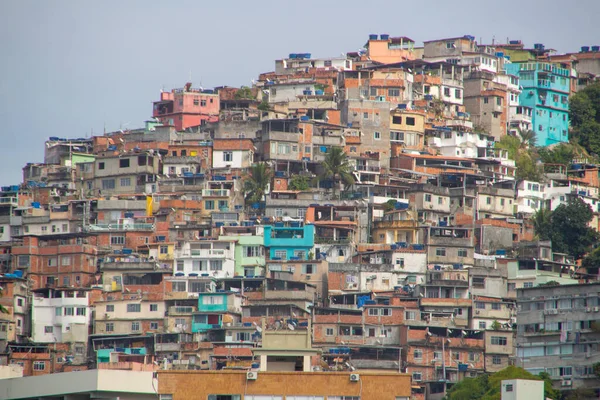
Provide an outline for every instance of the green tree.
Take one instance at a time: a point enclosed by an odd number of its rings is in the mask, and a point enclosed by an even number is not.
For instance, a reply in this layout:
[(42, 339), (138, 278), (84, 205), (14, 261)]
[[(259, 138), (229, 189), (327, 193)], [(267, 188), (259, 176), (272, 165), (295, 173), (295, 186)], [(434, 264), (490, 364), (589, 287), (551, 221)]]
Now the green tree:
[(518, 152), (521, 147), (521, 141), (518, 137), (510, 135), (504, 135), (500, 140), (495, 143), (495, 147), (501, 149), (508, 150), (508, 158), (515, 160)]
[(307, 176), (301, 175), (294, 175), (290, 180), (288, 187), (291, 190), (301, 191), (305, 191), (310, 189), (310, 181)]
[(539, 375), (534, 375), (527, 371), (521, 368), (513, 366), (508, 367), (488, 376), (490, 377), (482, 376), (475, 378), (466, 378), (451, 387), (448, 391), (446, 397), (447, 400), (500, 400), (501, 396), (501, 382), (504, 380), (515, 379), (544, 380), (545, 397), (552, 399), (560, 399), (560, 392), (552, 388), (552, 383), (549, 375), (543, 373)]
[(588, 252), (593, 244), (598, 240), (599, 236), (597, 231), (587, 225), (593, 218), (592, 209), (582, 200), (578, 198), (574, 198), (569, 200), (566, 204), (562, 204), (553, 211), (544, 210), (540, 210), (534, 215), (532, 219), (535, 231), (538, 236), (541, 240), (551, 240), (553, 251), (570, 254), (578, 259)]
[(246, 86), (242, 86), (240, 89), (235, 92), (234, 98), (237, 99), (253, 99), (254, 97), (252, 91), (252, 89)]
[(540, 165), (538, 165), (536, 160), (534, 156), (535, 152), (531, 151), (519, 150), (515, 159), (516, 171), (516, 178), (520, 180), (539, 181), (542, 175), (542, 170)]
[(258, 110), (265, 111), (269, 111), (270, 107), (269, 108), (269, 103), (265, 100), (264, 100), (257, 106)]
[(518, 133), (521, 139), (521, 148), (532, 148), (536, 146), (537, 137), (535, 132), (532, 130), (520, 130), (519, 128)]
[(560, 144), (552, 147), (547, 147), (538, 149), (538, 153), (540, 158), (543, 163), (548, 164), (562, 164), (567, 166), (571, 164), (576, 153), (573, 145), (565, 143)]
[(600, 81), (585, 88), (571, 97), (569, 106), (571, 129), (571, 138), (576, 141), (585, 148), (588, 153), (600, 154)]
[(345, 185), (350, 185), (354, 183), (354, 179), (352, 175), (353, 167), (342, 147), (332, 147), (327, 153), (325, 160), (321, 163), (322, 172), (319, 176), (319, 181), (327, 180), (331, 179), (333, 182), (333, 195), (336, 196), (336, 188), (341, 181)]
[[(9, 311), (4, 305), (0, 304), (0, 313), (7, 314), (9, 314)], [(0, 286), (0, 298), (2, 297), (3, 293), (3, 288), (4, 287)]]
[(600, 247), (595, 249), (589, 253), (583, 258), (582, 263), (582, 267), (587, 268), (599, 268), (600, 266)]
[(265, 163), (258, 163), (253, 165), (243, 179), (243, 184), (246, 202), (249, 203), (264, 201), (265, 199), (266, 192), (271, 182), (273, 174), (269, 166)]

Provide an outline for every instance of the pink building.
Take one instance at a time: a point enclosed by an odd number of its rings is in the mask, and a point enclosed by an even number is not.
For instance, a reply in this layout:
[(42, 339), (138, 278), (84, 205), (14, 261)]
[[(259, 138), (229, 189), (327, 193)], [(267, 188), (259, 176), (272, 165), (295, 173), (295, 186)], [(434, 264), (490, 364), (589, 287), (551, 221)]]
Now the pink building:
[(186, 83), (185, 88), (174, 89), (170, 92), (162, 92), (160, 101), (154, 102), (153, 109), (153, 117), (157, 118), (164, 124), (172, 125), (179, 131), (183, 130), (189, 127), (201, 125), (204, 122), (214, 122), (218, 121), (220, 106), (219, 95), (212, 92), (191, 87), (191, 83)]

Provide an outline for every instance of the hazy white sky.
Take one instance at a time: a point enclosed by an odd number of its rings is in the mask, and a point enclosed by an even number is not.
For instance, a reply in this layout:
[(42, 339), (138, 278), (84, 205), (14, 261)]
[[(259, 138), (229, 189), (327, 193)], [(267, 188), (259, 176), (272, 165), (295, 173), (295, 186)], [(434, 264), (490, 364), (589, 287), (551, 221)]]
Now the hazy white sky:
[(222, 85), (246, 85), (261, 72), (274, 70), (274, 60), (293, 52), (310, 52), (314, 57), (338, 55), (343, 52), (358, 50), (365, 42), (370, 32), (412, 37), (420, 46), (423, 41), (469, 34), (486, 43), (496, 40), (522, 39), (528, 46), (538, 42), (562, 52), (578, 50), (581, 45), (600, 45), (600, 0), (575, 0), (570, 3), (556, 0), (447, 1), (326, 1), (164, 1), (144, 0), (58, 1), (0, 0), (0, 110), (2, 142), (0, 146), (0, 185), (16, 184), (21, 181), (21, 169), (27, 162), (43, 162), (43, 141), (51, 136), (68, 137), (85, 137), (108, 130), (139, 127), (152, 113), (152, 101), (157, 100), (161, 88), (181, 87), (192, 75), (192, 83), (206, 87)]

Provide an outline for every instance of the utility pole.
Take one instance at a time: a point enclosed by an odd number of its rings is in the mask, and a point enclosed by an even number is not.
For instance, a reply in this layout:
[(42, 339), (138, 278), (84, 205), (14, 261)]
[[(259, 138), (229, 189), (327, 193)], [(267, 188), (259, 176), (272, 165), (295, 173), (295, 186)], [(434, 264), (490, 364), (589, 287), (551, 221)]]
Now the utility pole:
[(443, 382), (444, 386), (443, 387), (443, 391), (445, 397), (446, 395), (446, 391), (447, 387), (446, 380), (445, 358), (445, 347), (446, 337), (442, 338), (442, 364)]

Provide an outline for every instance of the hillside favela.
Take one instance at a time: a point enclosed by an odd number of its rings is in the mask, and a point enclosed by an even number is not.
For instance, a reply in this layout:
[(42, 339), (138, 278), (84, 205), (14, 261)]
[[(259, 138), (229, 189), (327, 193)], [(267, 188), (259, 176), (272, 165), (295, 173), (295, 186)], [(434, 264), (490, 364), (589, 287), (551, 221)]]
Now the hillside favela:
[(600, 190), (600, 46), (590, 43), (563, 54), (545, 44), (506, 39), (482, 43), (471, 35), (418, 42), (406, 36), (370, 34), (351, 51), (319, 59), (308, 53), (285, 53), (247, 86), (206, 88), (192, 79), (156, 92), (147, 102), (147, 121), (97, 133), (73, 132), (28, 145), (40, 149), (44, 159), (26, 160), (20, 181), (1, 182), (0, 201), (0, 399), (324, 400), (591, 399), (600, 397)]

